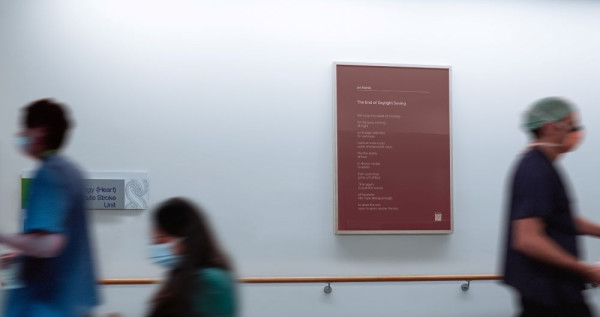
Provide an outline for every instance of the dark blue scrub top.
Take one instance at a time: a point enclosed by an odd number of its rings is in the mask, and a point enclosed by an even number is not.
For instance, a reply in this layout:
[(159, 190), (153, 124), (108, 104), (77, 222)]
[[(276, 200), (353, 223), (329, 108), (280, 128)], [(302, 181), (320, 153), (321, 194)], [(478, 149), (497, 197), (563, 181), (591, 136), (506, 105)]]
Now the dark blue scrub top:
[(510, 201), (508, 207), (508, 224), (504, 270), (504, 282), (513, 287), (525, 298), (547, 306), (579, 303), (583, 301), (581, 290), (585, 287), (584, 282), (580, 276), (557, 267), (543, 263), (515, 250), (511, 247), (512, 230), (511, 221), (526, 218), (540, 218), (545, 224), (546, 234), (567, 252), (578, 258), (579, 256), (574, 220), (566, 187), (561, 178), (559, 172), (543, 152), (534, 148), (524, 154), (516, 166), (510, 189)]

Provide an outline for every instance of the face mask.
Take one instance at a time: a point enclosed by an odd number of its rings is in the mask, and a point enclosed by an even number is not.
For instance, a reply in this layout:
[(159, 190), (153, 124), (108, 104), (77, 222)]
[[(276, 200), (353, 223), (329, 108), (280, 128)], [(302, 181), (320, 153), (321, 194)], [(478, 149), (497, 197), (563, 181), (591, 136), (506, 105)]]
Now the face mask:
[(15, 140), (15, 143), (20, 150), (26, 153), (29, 149), (31, 144), (31, 141), (29, 137), (25, 136), (17, 136)]
[(151, 261), (160, 266), (167, 268), (172, 268), (180, 263), (180, 256), (173, 253), (172, 248), (176, 242), (169, 242), (171, 243), (155, 244), (150, 245), (150, 252), (149, 257)]

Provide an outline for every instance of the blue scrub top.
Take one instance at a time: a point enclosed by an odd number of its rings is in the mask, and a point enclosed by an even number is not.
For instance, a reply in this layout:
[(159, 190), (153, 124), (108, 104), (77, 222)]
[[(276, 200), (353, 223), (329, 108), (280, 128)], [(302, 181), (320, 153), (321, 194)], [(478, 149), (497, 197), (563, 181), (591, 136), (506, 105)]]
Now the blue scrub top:
[(523, 155), (514, 172), (510, 192), (510, 200), (508, 213), (505, 261), (504, 266), (504, 282), (517, 290), (523, 298), (547, 306), (577, 304), (582, 303), (584, 299), (581, 292), (585, 286), (582, 278), (578, 275), (556, 266), (550, 265), (532, 258), (512, 248), (512, 221), (527, 218), (538, 218), (543, 221), (547, 235), (564, 250), (575, 257), (579, 257), (577, 235), (568, 192), (559, 172), (545, 154), (538, 149), (532, 149)]
[(54, 154), (44, 159), (33, 180), (28, 194), (25, 213), (23, 233), (43, 232), (61, 234), (66, 237), (67, 245), (57, 257), (45, 258), (23, 257), (21, 263), (21, 280), (25, 284), (24, 288), (12, 290), (7, 295), (5, 317), (28, 317), (38, 316), (51, 317), (55, 316), (68, 317), (83, 316), (99, 303), (95, 270), (93, 261), (84, 194), (84, 182), (80, 172), (73, 164), (60, 155)]

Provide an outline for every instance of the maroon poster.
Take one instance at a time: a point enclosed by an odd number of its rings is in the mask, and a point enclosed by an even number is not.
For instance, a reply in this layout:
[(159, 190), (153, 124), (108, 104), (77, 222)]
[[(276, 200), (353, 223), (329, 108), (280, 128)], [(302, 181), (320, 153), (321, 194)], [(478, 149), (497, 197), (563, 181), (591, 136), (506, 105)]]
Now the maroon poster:
[(336, 233), (343, 234), (445, 233), (452, 232), (450, 113), (450, 67), (427, 67), (335, 64), (336, 90), (336, 201)]

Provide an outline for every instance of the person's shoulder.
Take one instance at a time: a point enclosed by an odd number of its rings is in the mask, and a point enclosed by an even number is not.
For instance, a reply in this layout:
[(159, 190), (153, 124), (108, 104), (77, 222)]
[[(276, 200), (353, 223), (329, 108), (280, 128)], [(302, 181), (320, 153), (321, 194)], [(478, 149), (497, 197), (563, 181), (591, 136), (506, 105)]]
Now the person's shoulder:
[(215, 267), (210, 267), (206, 268), (202, 268), (198, 270), (198, 274), (201, 278), (208, 279), (218, 279), (231, 278), (231, 273), (226, 270), (221, 268)]
[(34, 179), (37, 179), (38, 184), (50, 184), (50, 186), (72, 186), (81, 187), (83, 180), (83, 174), (77, 165), (65, 157), (59, 154), (55, 154), (45, 160), (39, 168)]
[(41, 167), (53, 172), (62, 174), (66, 176), (71, 176), (82, 177), (82, 173), (81, 170), (77, 164), (67, 157), (61, 154), (55, 154), (48, 158)]
[(553, 168), (552, 164), (549, 160), (544, 153), (537, 149), (532, 149), (522, 154), (522, 155), (519, 159), (517, 165), (517, 172), (526, 173), (538, 173), (550, 170)]
[(213, 267), (208, 268), (203, 268), (199, 270), (197, 274), (199, 278), (202, 283), (215, 286), (222, 285), (228, 285), (232, 282), (232, 278), (231, 273), (226, 270), (219, 268)]
[(197, 310), (208, 316), (236, 316), (235, 283), (232, 273), (220, 268), (212, 267), (210, 268), (202, 268), (197, 271), (198, 277), (198, 281), (195, 298), (196, 298)]
[(73, 162), (70, 158), (60, 153), (58, 153), (51, 156), (46, 159), (45, 165), (53, 167), (69, 167), (76, 168), (77, 164)]
[(546, 158), (544, 153), (540, 150), (536, 148), (532, 148), (523, 153), (521, 157), (521, 161), (528, 162), (539, 162), (548, 161), (548, 159)]

